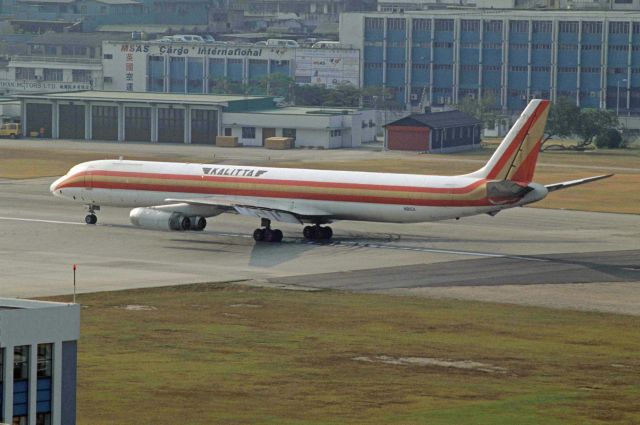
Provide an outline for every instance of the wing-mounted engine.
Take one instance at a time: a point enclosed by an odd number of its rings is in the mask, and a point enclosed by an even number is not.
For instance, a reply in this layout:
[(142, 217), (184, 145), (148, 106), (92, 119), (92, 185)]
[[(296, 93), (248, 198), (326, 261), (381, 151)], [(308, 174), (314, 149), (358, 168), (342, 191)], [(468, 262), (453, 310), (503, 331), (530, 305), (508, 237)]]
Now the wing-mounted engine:
[(159, 210), (154, 208), (136, 208), (130, 211), (130, 220), (133, 225), (143, 228), (157, 230), (166, 230), (181, 231), (192, 230), (199, 231), (204, 229), (207, 223), (205, 217), (196, 215), (192, 216), (186, 215), (180, 212)]

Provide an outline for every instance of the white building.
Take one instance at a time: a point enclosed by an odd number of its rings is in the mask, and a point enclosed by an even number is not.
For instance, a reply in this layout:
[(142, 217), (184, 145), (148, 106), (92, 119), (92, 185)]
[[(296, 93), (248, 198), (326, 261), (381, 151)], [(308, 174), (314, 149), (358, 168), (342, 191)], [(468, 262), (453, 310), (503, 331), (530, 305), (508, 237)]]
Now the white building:
[(364, 143), (374, 141), (377, 129), (375, 122), (375, 111), (369, 110), (326, 108), (316, 107), (288, 107), (277, 109), (258, 111), (227, 113), (223, 114), (223, 124), (225, 135), (236, 136), (243, 146), (262, 146), (266, 138), (275, 136), (290, 137), (295, 138), (295, 147), (311, 147), (328, 149), (357, 147)]
[(17, 425), (72, 425), (76, 423), (76, 382), (77, 342), (80, 330), (80, 305), (70, 304), (10, 299), (0, 299), (0, 421)]

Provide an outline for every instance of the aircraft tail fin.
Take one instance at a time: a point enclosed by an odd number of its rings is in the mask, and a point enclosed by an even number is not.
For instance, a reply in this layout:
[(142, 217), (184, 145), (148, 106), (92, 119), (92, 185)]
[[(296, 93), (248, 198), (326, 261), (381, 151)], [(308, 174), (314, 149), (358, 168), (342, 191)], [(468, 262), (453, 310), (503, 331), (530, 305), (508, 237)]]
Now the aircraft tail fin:
[(495, 152), (484, 167), (468, 176), (484, 178), (491, 180), (510, 180), (528, 184), (532, 181), (543, 137), (550, 106), (550, 100), (534, 99), (528, 105), (498, 147)]

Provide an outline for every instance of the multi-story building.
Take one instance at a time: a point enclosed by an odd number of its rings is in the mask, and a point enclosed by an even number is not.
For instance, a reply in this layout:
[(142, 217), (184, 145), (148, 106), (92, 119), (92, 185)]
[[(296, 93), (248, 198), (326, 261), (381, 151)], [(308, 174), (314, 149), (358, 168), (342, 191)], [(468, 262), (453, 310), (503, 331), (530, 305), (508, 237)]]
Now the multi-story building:
[(12, 55), (9, 62), (0, 67), (0, 93), (43, 92), (101, 89), (103, 85), (102, 42), (105, 38), (117, 38), (117, 36), (104, 34), (64, 33), (52, 33), (33, 38), (27, 45), (26, 55)]
[(347, 48), (331, 48), (321, 49), (262, 46), (244, 43), (228, 44), (142, 42), (103, 42), (104, 90), (188, 93), (220, 93), (219, 86), (226, 84), (243, 84), (253, 95), (259, 83), (268, 76), (278, 74), (293, 78), (298, 84), (320, 84), (330, 87), (346, 82), (359, 87), (359, 50)]
[(213, 0), (58, 0), (9, 0), (3, 2), (0, 14), (12, 17), (10, 21), (14, 27), (26, 32), (63, 31), (93, 31), (103, 25), (119, 25), (126, 24), (130, 25), (163, 24), (173, 25), (178, 27), (200, 25), (207, 25), (209, 9), (213, 4)]
[(465, 97), (477, 98), (491, 96), (503, 111), (521, 111), (530, 98), (547, 98), (553, 100), (563, 97), (571, 98), (581, 107), (606, 108), (615, 109), (618, 104), (621, 112), (640, 111), (640, 12), (545, 11), (453, 10), (410, 11), (402, 14), (378, 13), (349, 13), (342, 15), (340, 25), (340, 41), (352, 44), (361, 50), (361, 78), (364, 86), (383, 86), (391, 91), (397, 102), (406, 106), (456, 104)]
[(72, 425), (76, 423), (76, 382), (77, 344), (80, 328), (80, 306), (76, 304), (69, 304), (10, 299), (0, 299), (0, 422), (18, 425)]

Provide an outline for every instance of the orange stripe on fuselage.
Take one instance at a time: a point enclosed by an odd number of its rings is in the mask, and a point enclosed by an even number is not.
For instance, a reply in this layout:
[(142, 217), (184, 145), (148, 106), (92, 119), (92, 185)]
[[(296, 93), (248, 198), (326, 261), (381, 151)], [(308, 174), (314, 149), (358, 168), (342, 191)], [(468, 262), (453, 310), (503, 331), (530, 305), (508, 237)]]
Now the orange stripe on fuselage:
[[(232, 177), (132, 172), (124, 172), (101, 170), (82, 172), (65, 179), (56, 189), (71, 187), (85, 188), (85, 175), (90, 174), (93, 188), (205, 194), (317, 200), (387, 204), (398, 204), (422, 206), (473, 206), (492, 205), (486, 197), (485, 180), (481, 179), (461, 188), (441, 188), (389, 185), (383, 185), (271, 179), (247, 177)], [(216, 186), (215, 183), (235, 183), (233, 188)], [(343, 193), (361, 189), (364, 194)], [(172, 181), (179, 181), (183, 184), (171, 184)], [(329, 192), (317, 192), (324, 188)], [(373, 191), (382, 193), (366, 194)], [(210, 185), (195, 184), (204, 182)], [(430, 193), (433, 198), (426, 198)], [(305, 191), (304, 188), (316, 190)]]

